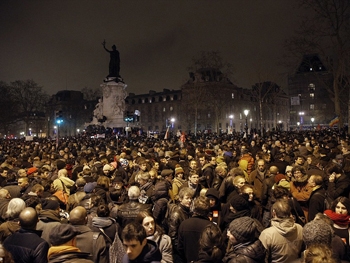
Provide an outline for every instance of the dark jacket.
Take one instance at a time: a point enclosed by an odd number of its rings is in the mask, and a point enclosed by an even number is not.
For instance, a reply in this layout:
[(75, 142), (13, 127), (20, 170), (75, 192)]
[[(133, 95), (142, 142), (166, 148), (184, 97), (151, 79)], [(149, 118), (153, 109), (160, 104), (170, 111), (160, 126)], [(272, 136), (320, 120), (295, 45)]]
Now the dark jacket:
[(126, 253), (123, 257), (122, 263), (160, 263), (162, 256), (159, 250), (157, 245), (154, 241), (148, 240), (147, 239), (147, 243), (144, 247), (142, 251), (139, 256), (135, 259), (134, 260), (130, 260)]
[(74, 225), (75, 229), (80, 233), (76, 236), (76, 247), (77, 247), (83, 252), (89, 253), (89, 258), (94, 260), (92, 261), (96, 262), (103, 263), (109, 263), (108, 252), (106, 249), (106, 243), (104, 237), (101, 235), (96, 235), (96, 240), (95, 242), (93, 241), (94, 237), (94, 232), (88, 227), (84, 225)]
[(246, 244), (239, 244), (233, 247), (233, 249), (228, 251), (223, 259), (224, 263), (261, 263), (265, 262), (265, 259), (266, 251), (260, 240), (256, 240), (254, 243)]
[(172, 241), (173, 248), (177, 249), (177, 245), (178, 229), (181, 223), (185, 220), (189, 218), (190, 218), (190, 209), (180, 204), (177, 204), (172, 213), (169, 217), (168, 220), (169, 230), (168, 234), (170, 237)]
[(30, 230), (21, 228), (19, 231), (13, 234), (6, 239), (3, 244), (6, 249), (12, 254), (13, 258), (16, 263), (25, 263), (29, 262), (36, 263), (43, 263), (47, 262), (47, 256), (49, 245), (45, 240), (40, 237), (42, 231)]
[(323, 213), (325, 209), (325, 194), (326, 190), (321, 187), (313, 191), (312, 192), (308, 201), (308, 208), (309, 206), (308, 215), (308, 222), (312, 221), (318, 212), (319, 213)]
[(178, 243), (177, 247), (178, 251), (184, 262), (189, 262), (198, 260), (199, 243), (200, 237), (204, 229), (207, 225), (212, 224), (208, 218), (197, 215), (194, 216), (182, 222), (178, 230)]
[(135, 200), (130, 200), (129, 202), (124, 204), (120, 205), (117, 215), (117, 219), (120, 226), (124, 229), (125, 225), (131, 222), (136, 218), (140, 211), (147, 211), (151, 212), (151, 205), (147, 204), (142, 204)]

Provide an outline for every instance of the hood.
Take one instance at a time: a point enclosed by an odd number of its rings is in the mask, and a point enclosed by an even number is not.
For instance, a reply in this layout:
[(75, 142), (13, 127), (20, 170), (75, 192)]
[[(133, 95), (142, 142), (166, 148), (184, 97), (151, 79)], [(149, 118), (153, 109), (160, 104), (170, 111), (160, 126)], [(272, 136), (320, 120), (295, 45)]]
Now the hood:
[(287, 237), (291, 235), (293, 235), (297, 228), (296, 226), (293, 218), (275, 218), (271, 219), (271, 225), (276, 229), (278, 233), (285, 237)]
[(103, 228), (108, 227), (115, 223), (115, 220), (111, 218), (107, 217), (94, 217), (92, 220), (92, 225), (95, 227), (99, 228)]

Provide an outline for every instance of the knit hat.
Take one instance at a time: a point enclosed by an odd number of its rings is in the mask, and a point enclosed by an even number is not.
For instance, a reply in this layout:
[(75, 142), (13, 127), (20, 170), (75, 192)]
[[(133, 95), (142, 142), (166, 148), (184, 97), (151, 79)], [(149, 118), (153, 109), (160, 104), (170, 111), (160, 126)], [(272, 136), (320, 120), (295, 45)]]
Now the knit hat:
[(169, 169), (165, 169), (161, 172), (161, 176), (164, 177), (165, 177), (169, 176), (173, 174), (173, 170)]
[(97, 182), (89, 182), (85, 184), (84, 188), (84, 192), (87, 193), (92, 193), (95, 188), (97, 184)]
[(282, 174), (277, 174), (274, 179), (275, 183), (278, 184), (280, 180), (281, 181), (282, 179), (286, 179), (286, 176)]
[(228, 229), (230, 232), (235, 238), (239, 243), (243, 243), (254, 240), (256, 229), (257, 228), (254, 219), (253, 219), (249, 217), (245, 216), (236, 219), (231, 222)]
[(305, 225), (303, 228), (303, 240), (306, 246), (307, 247), (308, 247), (313, 244), (324, 244), (330, 247), (331, 246), (332, 238), (332, 231), (331, 226), (324, 222), (320, 220), (313, 220)]
[(122, 167), (127, 167), (129, 163), (127, 159), (121, 158), (120, 157), (119, 162), (120, 162)]
[(72, 225), (68, 224), (60, 224), (53, 227), (50, 232), (49, 239), (50, 243), (54, 246), (58, 246), (63, 244), (73, 239), (79, 233)]
[(184, 171), (183, 168), (179, 165), (177, 164), (176, 163), (175, 171), (175, 175), (182, 173), (183, 175)]
[(240, 211), (244, 210), (249, 209), (249, 202), (241, 195), (236, 195), (231, 199), (230, 204), (236, 211)]
[(30, 175), (38, 171), (39, 170), (35, 167), (32, 167), (27, 170), (27, 175)]
[(219, 191), (217, 189), (213, 188), (210, 188), (206, 191), (205, 196), (209, 198), (209, 197), (216, 198), (214, 199), (219, 200)]

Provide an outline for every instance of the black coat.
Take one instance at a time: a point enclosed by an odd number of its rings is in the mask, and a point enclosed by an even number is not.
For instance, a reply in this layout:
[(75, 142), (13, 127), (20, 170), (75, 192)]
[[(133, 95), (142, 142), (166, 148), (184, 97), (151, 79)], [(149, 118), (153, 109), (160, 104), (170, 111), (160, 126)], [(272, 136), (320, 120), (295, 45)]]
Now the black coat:
[(178, 251), (184, 262), (189, 262), (198, 260), (199, 243), (200, 237), (202, 232), (207, 225), (212, 224), (208, 218), (196, 215), (182, 222), (178, 230), (178, 243), (177, 247)]
[(242, 246), (242, 244), (237, 245), (231, 250), (227, 252), (223, 260), (224, 263), (261, 263), (265, 262), (266, 249), (265, 249), (260, 240), (256, 240), (255, 242), (247, 245)]
[(29, 230), (21, 228), (19, 231), (13, 234), (6, 239), (3, 244), (6, 249), (12, 254), (13, 258), (16, 263), (25, 263), (29, 262), (38, 263), (43, 263), (47, 262), (47, 256), (49, 245), (45, 240), (40, 237), (42, 231)]

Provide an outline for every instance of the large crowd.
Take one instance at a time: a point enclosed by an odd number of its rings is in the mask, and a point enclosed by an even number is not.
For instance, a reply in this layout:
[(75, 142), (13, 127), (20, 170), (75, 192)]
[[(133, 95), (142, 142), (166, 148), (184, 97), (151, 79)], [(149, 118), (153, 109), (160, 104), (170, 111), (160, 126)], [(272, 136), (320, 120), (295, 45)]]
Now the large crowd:
[(179, 137), (173, 136), (166, 140), (138, 136), (101, 138), (95, 139), (83, 136), (63, 138), (56, 142), (48, 139), (22, 140), (0, 140), (0, 257), (5, 262), (111, 262), (154, 262), (171, 263), (204, 262), (223, 263), (246, 262), (350, 262), (350, 138), (344, 130), (314, 130), (293, 132), (268, 132), (262, 136), (258, 134), (203, 134), (196, 136)]

